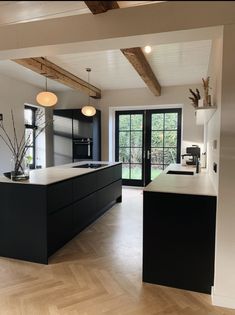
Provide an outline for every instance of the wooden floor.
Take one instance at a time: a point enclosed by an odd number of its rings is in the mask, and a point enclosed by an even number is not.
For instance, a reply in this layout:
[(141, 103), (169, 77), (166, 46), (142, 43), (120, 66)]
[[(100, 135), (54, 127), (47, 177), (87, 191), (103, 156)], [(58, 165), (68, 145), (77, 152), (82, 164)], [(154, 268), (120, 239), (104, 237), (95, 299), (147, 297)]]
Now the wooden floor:
[(142, 255), (142, 191), (138, 189), (123, 189), (123, 203), (115, 206), (94, 224), (75, 238), (53, 256), (51, 258), (48, 266), (9, 259), (0, 258), (0, 315), (59, 315), (63, 314), (76, 315), (125, 315), (202, 315), (235, 314), (235, 310), (222, 309), (211, 306), (210, 296), (166, 287), (142, 283), (141, 277)]

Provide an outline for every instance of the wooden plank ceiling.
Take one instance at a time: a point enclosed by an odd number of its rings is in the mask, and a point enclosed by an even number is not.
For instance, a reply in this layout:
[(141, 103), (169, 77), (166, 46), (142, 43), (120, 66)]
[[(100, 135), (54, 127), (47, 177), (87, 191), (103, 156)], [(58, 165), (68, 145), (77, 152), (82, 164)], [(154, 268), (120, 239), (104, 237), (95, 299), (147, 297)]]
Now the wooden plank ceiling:
[[(101, 90), (76, 76), (53, 63), (42, 57), (38, 57), (36, 58), (29, 58), (13, 60), (17, 63), (27, 68), (44, 76), (52, 79), (70, 87), (70, 88), (78, 90), (86, 93), (94, 98), (101, 98)], [(161, 87), (142, 50), (140, 46), (132, 48), (121, 49), (121, 51), (131, 64), (138, 74), (155, 96), (161, 96)], [(84, 1), (87, 6), (93, 14), (98, 14), (106, 12), (110, 10), (119, 8), (117, 1)]]
[(63, 84), (70, 87), (70, 88), (78, 90), (87, 94), (94, 98), (99, 99), (101, 98), (101, 90), (85, 81), (76, 76), (60, 67), (46, 59), (42, 57), (35, 58), (28, 58), (12, 60), (15, 62), (33, 71)]
[[(161, 96), (161, 87), (155, 75), (144, 54), (141, 47), (135, 47), (133, 48), (121, 49), (121, 51), (131, 64), (140, 76), (147, 86), (152, 92), (156, 96)], [(84, 1), (90, 10), (94, 14), (98, 14), (106, 12), (106, 11), (119, 8), (117, 1)]]

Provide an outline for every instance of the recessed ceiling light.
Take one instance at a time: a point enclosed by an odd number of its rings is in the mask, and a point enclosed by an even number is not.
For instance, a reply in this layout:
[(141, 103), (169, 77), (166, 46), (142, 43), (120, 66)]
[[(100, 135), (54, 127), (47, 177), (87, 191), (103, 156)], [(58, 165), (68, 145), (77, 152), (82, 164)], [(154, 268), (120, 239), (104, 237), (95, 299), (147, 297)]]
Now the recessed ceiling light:
[(150, 53), (152, 50), (151, 46), (146, 46), (145, 45), (144, 50), (146, 53)]

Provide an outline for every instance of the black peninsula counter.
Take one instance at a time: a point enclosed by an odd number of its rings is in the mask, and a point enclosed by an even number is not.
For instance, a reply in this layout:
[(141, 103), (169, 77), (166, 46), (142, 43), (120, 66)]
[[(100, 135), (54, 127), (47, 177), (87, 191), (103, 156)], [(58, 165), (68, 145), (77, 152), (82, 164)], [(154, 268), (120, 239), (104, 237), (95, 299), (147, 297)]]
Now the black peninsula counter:
[(0, 177), (0, 196), (1, 200), (0, 213), (0, 256), (19, 259), (34, 262), (48, 264), (48, 257), (70, 240), (86, 227), (94, 221), (106, 211), (116, 202), (121, 202), (122, 198), (121, 163), (97, 162), (89, 162), (90, 165), (86, 166), (87, 161), (76, 163), (30, 171), (30, 180), (22, 182), (13, 182), (4, 177)]

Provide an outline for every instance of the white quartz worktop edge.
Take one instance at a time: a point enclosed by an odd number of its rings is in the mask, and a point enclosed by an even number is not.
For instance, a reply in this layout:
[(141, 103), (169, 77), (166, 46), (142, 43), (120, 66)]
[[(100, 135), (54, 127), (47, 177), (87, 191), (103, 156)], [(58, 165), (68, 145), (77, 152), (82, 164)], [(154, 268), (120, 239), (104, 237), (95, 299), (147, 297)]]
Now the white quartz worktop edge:
[[(148, 185), (144, 189), (144, 191), (153, 192), (171, 193), (178, 194), (202, 195), (211, 196), (216, 196), (216, 192), (206, 169), (201, 169), (200, 173), (196, 173), (196, 170), (195, 166), (183, 166), (180, 164), (171, 164), (157, 177)], [(168, 170), (189, 171), (193, 171), (195, 175), (179, 175), (167, 174)]]
[[(121, 163), (118, 162), (98, 161), (81, 161), (83, 162), (78, 162), (57, 166), (40, 169), (32, 170), (30, 172), (30, 176), (29, 180), (23, 181), (12, 181), (4, 176), (5, 175), (0, 176), (0, 183), (14, 183), (25, 184), (44, 185), (48, 185), (65, 180), (86, 174), (113, 166)], [(73, 166), (77, 166), (82, 165), (87, 163), (92, 164), (104, 164), (104, 166), (97, 168), (73, 168)]]

